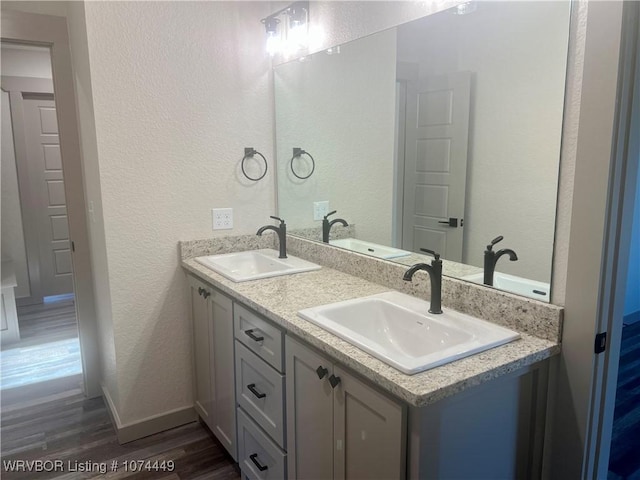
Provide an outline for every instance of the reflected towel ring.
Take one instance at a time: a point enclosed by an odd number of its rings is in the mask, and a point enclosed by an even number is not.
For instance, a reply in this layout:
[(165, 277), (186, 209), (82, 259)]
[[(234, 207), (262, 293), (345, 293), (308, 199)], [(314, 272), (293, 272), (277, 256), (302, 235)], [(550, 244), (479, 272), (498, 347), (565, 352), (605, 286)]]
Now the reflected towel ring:
[[(259, 152), (252, 147), (245, 147), (244, 151), (245, 153), (243, 158), (241, 162), (241, 166), (242, 172), (246, 178), (252, 181), (258, 181), (265, 177), (268, 169), (268, 165), (266, 159), (263, 154)], [(244, 166), (245, 162), (248, 158), (253, 158), (254, 155), (259, 155), (264, 162), (265, 169), (263, 174), (257, 178), (250, 177), (245, 170)]]
[[(314, 173), (315, 167), (315, 161), (311, 154), (302, 149), (298, 147), (293, 147), (293, 155), (291, 159), (291, 164), (290, 162), (292, 172), (297, 178), (302, 179), (307, 179)], [(312, 168), (310, 173), (306, 176), (302, 176), (298, 175), (294, 168), (293, 162), (295, 158), (299, 157), (304, 154), (307, 155), (311, 160), (312, 164)]]

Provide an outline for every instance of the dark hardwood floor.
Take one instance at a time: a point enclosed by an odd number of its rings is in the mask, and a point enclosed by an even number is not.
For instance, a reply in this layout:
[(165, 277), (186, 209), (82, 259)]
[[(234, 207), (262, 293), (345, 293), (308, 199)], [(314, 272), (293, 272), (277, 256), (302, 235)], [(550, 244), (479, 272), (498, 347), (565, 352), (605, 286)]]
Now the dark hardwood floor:
[[(2, 460), (0, 476), (3, 480), (20, 479), (85, 479), (89, 478), (182, 480), (225, 479), (240, 479), (240, 474), (235, 463), (209, 431), (199, 423), (195, 422), (123, 445), (119, 444), (102, 398), (86, 400), (81, 389), (81, 375), (74, 375), (12, 388), (0, 390), (0, 452)], [(5, 348), (29, 347), (78, 337), (73, 299), (64, 301), (18, 308), (21, 333), (21, 341)], [(149, 467), (153, 467), (155, 462), (174, 462), (175, 469), (146, 469), (146, 465), (142, 464), (142, 471), (125, 471), (124, 462), (137, 462), (151, 460)], [(57, 464), (41, 463), (48, 471), (29, 471), (25, 464), (20, 471), (16, 471), (17, 461), (58, 461), (62, 471), (50, 471)], [(109, 471), (104, 474), (99, 470), (104, 467)], [(112, 470), (115, 461), (118, 469)]]
[(610, 472), (609, 479), (619, 479), (640, 480), (640, 322), (632, 324), (623, 326), (623, 330), (616, 397), (616, 403), (614, 417), (609, 468)]
[[(127, 478), (139, 480), (144, 479), (193, 479), (239, 479), (240, 475), (236, 465), (212, 434), (199, 423), (195, 422), (123, 445), (119, 445), (102, 398), (88, 400), (82, 395), (80, 375), (13, 389), (1, 392), (2, 411), (0, 428), (2, 461), (0, 476), (3, 480), (18, 479), (48, 479)], [(49, 471), (10, 471), (18, 460), (61, 461), (62, 471), (53, 472)], [(174, 461), (174, 471), (146, 470), (128, 473), (123, 466), (125, 461), (140, 461), (163, 462)], [(88, 471), (69, 471), (80, 469), (75, 465), (88, 463), (97, 464)], [(102, 465), (106, 467), (107, 474), (101, 473)], [(118, 469), (112, 470), (115, 461)]]

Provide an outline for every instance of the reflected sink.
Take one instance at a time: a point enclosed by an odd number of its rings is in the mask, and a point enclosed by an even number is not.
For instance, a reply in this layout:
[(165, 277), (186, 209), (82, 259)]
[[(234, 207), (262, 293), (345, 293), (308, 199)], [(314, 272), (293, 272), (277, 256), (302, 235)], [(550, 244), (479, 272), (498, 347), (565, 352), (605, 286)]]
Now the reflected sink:
[[(503, 290), (520, 295), (526, 296), (540, 301), (549, 302), (550, 284), (503, 273), (494, 272), (494, 287)], [(483, 272), (463, 277), (462, 279), (471, 281), (476, 283), (483, 284), (484, 278)]]
[(330, 245), (348, 249), (356, 252), (373, 256), (383, 259), (391, 259), (410, 255), (411, 252), (370, 242), (365, 241), (352, 238), (342, 239), (330, 240)]
[(380, 294), (301, 310), (298, 315), (345, 340), (404, 373), (413, 374), (439, 366), (510, 342), (521, 337), (518, 333), (492, 323), (450, 310), (438, 315), (428, 313), (429, 302), (397, 292), (388, 292)]
[(318, 270), (321, 266), (290, 255), (285, 259), (278, 258), (279, 252), (271, 249), (256, 250), (200, 257), (194, 259), (199, 263), (235, 282), (240, 282)]

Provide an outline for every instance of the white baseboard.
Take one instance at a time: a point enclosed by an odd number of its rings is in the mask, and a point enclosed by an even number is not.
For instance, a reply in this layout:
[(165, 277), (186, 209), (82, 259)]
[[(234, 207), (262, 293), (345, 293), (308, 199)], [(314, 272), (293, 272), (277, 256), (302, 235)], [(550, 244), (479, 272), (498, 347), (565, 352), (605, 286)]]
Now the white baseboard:
[(102, 390), (108, 412), (117, 435), (118, 441), (121, 444), (127, 443), (154, 434), (195, 421), (197, 417), (195, 410), (192, 406), (177, 409), (157, 415), (151, 416), (135, 422), (124, 424), (121, 421), (114, 403), (107, 388), (102, 383)]

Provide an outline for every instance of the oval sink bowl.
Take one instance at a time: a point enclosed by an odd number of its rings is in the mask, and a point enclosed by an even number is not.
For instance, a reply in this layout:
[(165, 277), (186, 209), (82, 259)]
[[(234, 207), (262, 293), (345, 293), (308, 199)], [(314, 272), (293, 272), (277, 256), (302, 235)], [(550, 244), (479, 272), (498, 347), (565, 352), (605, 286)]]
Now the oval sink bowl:
[(256, 250), (200, 257), (194, 258), (197, 262), (235, 282), (240, 282), (318, 270), (321, 266), (290, 255), (285, 259), (278, 258), (280, 252), (270, 249)]
[(397, 292), (387, 292), (381, 294), (300, 310), (298, 315), (362, 349), (373, 356), (406, 374), (415, 374), (510, 342), (521, 337), (518, 333), (495, 324), (450, 310), (438, 315), (428, 313), (429, 303), (408, 295)]
[[(545, 302), (549, 302), (550, 284), (499, 272), (494, 272), (494, 287), (499, 289)], [(463, 277), (463, 280), (468, 280), (476, 283), (483, 284), (484, 278), (483, 272)]]
[(355, 252), (369, 255), (383, 259), (391, 259), (410, 255), (411, 252), (366, 241), (350, 238), (342, 239), (330, 240), (330, 245), (351, 250)]

